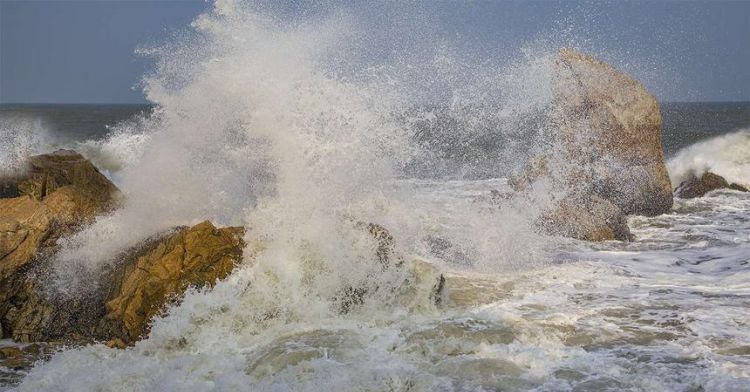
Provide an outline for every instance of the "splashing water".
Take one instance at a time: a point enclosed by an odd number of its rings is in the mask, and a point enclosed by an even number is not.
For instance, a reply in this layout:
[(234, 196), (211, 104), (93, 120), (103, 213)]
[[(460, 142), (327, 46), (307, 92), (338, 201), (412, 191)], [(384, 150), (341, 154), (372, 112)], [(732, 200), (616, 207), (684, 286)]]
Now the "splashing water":
[(710, 171), (723, 177), (729, 182), (750, 185), (750, 130), (742, 129), (735, 132), (709, 139), (688, 147), (678, 152), (668, 163), (672, 183), (676, 185), (685, 180), (691, 175), (699, 176), (706, 172)]
[(50, 139), (45, 127), (39, 120), (22, 115), (14, 115), (12, 116), (0, 116), (0, 147), (0, 175), (11, 173), (18, 168), (27, 157), (39, 153), (50, 145)]
[[(750, 374), (747, 359), (733, 354), (747, 352), (746, 315), (714, 316), (709, 309), (735, 309), (749, 294), (741, 257), (748, 243), (716, 229), (697, 242), (680, 235), (711, 219), (738, 232), (749, 229), (740, 212), (749, 201), (730, 193), (716, 195), (705, 203), (687, 200), (677, 208), (700, 212), (687, 218), (673, 214), (633, 222), (639, 240), (624, 247), (611, 243), (592, 245), (540, 235), (531, 225), (550, 197), (542, 182), (526, 198), (510, 200), (499, 207), (482, 199), (492, 191), (508, 191), (504, 177), (524, 159), (551, 130), (544, 120), (552, 102), (552, 52), (538, 47), (526, 50), (522, 59), (504, 67), (468, 55), (435, 32), (429, 19), (409, 6), (305, 9), (305, 16), (281, 18), (273, 5), (249, 6), (231, 1), (217, 1), (213, 9), (194, 20), (191, 31), (164, 45), (140, 50), (157, 59), (157, 69), (143, 80), (148, 98), (158, 106), (149, 116), (121, 126), (96, 146), (121, 153), (117, 183), (127, 196), (124, 207), (64, 241), (51, 275), (59, 295), (84, 296), (117, 253), (164, 229), (208, 219), (219, 225), (245, 225), (248, 243), (263, 242), (263, 250), (250, 256), (212, 290), (190, 290), (182, 302), (154, 321), (149, 337), (126, 350), (113, 350), (98, 344), (67, 350), (36, 366), (19, 385), (18, 390), (247, 390), (266, 391), (338, 389), (370, 391), (682, 389), (737, 389)], [(428, 299), (430, 271), (377, 268), (373, 240), (356, 228), (358, 222), (377, 222), (390, 230), (402, 255), (438, 264), (451, 281), (448, 306), (438, 309)], [(342, 287), (363, 283), (380, 288), (369, 290), (362, 307), (342, 316), (334, 299)], [(720, 273), (694, 279), (687, 271), (716, 249), (722, 254), (718, 270), (740, 270), (741, 276)], [(633, 255), (642, 253), (659, 261), (648, 265)], [(436, 253), (432, 238), (449, 249)], [(672, 269), (676, 257), (690, 265)]]
[[(195, 19), (193, 32), (177, 41), (143, 51), (158, 57), (157, 70), (143, 81), (148, 98), (159, 105), (155, 112), (130, 127), (120, 127), (100, 148), (121, 149), (125, 164), (117, 179), (128, 200), (124, 208), (68, 240), (56, 263), (60, 287), (77, 292), (88, 271), (95, 271), (108, 263), (112, 255), (159, 231), (178, 225), (209, 219), (221, 225), (246, 225), (250, 237), (270, 240), (266, 254), (273, 254), (273, 244), (325, 244), (323, 259), (341, 261), (333, 270), (344, 268), (349, 262), (347, 255), (337, 255), (342, 230), (350, 230), (347, 219), (383, 223), (400, 238), (418, 240), (425, 230), (450, 230), (419, 218), (434, 216), (391, 182), (416, 168), (443, 158), (427, 154), (425, 146), (413, 143), (420, 126), (434, 120), (436, 109), (422, 105), (424, 90), (414, 88), (414, 83), (427, 79), (444, 89), (458, 82), (448, 106), (448, 116), (460, 122), (453, 132), (465, 139), (490, 131), (479, 126), (478, 117), (499, 126), (483, 137), (490, 138), (518, 132), (517, 123), (548, 105), (552, 95), (544, 85), (551, 57), (536, 57), (531, 68), (518, 65), (505, 73), (464, 64), (441, 48), (429, 64), (413, 63), (410, 50), (422, 44), (419, 38), (402, 43), (403, 57), (393, 54), (387, 61), (374, 63), (365, 53), (374, 46), (359, 24), (361, 15), (339, 13), (284, 25), (273, 13), (259, 11), (230, 2), (218, 2), (214, 10)], [(502, 248), (522, 236), (533, 242), (536, 235), (526, 224), (529, 212), (519, 208), (504, 211), (518, 229), (512, 235), (497, 229), (496, 220), (470, 203), (464, 203), (463, 210), (450, 212), (486, 222), (482, 229), (495, 232), (479, 246), (483, 255), (494, 255), (495, 262), (516, 263), (520, 255), (510, 255)], [(479, 227), (455, 227), (456, 233), (441, 233), (467, 240)], [(499, 113), (489, 105), (507, 102)], [(276, 257), (295, 258), (281, 249)], [(483, 160), (495, 162), (504, 157), (490, 157)]]

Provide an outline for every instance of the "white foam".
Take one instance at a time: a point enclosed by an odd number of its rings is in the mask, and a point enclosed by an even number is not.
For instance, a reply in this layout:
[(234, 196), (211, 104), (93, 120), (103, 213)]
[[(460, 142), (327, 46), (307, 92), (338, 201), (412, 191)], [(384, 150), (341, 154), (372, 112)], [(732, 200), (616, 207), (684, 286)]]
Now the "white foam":
[(715, 137), (692, 145), (683, 149), (668, 161), (668, 168), (673, 185), (677, 186), (691, 175), (699, 176), (706, 172), (710, 171), (723, 177), (728, 181), (750, 186), (750, 130), (742, 129), (735, 132)]
[[(145, 79), (146, 93), (159, 109), (143, 123), (103, 143), (125, 150), (119, 184), (127, 197), (125, 207), (67, 240), (56, 262), (58, 284), (71, 295), (82, 292), (90, 272), (106, 264), (116, 252), (168, 227), (209, 219), (219, 225), (242, 224), (248, 228), (248, 243), (263, 240), (265, 251), (242, 264), (213, 290), (191, 291), (168, 314), (155, 320), (150, 336), (125, 351), (95, 345), (67, 350), (36, 366), (18, 388), (22, 391), (57, 390), (318, 390), (329, 389), (395, 391), (527, 389), (564, 390), (578, 386), (591, 389), (682, 390), (695, 387), (733, 389), (746, 384), (747, 359), (722, 352), (746, 342), (748, 317), (736, 311), (747, 284), (723, 267), (742, 269), (741, 244), (693, 274), (689, 267), (672, 268), (675, 257), (701, 257), (695, 248), (670, 254), (669, 246), (696, 246), (683, 234), (706, 230), (699, 219), (677, 214), (646, 219), (635, 243), (587, 244), (543, 237), (530, 226), (549, 196), (541, 181), (529, 197), (498, 206), (478, 197), (506, 187), (505, 180), (469, 181), (404, 180), (400, 169), (425, 156), (421, 147), (412, 143), (415, 122), (431, 113), (409, 114), (436, 85), (443, 86), (450, 113), (461, 121), (456, 131), (467, 140), (483, 133), (480, 119), (495, 119), (500, 133), (521, 134), (531, 143), (542, 129), (517, 127), (532, 114), (546, 109), (550, 99), (550, 52), (535, 53), (504, 70), (463, 61), (450, 47), (427, 51), (419, 37), (435, 43), (429, 30), (401, 26), (404, 19), (430, 26), (413, 13), (359, 13), (340, 9), (286, 22), (270, 11), (223, 0), (193, 23), (193, 30), (165, 46), (142, 50), (157, 56), (158, 69)], [(410, 258), (429, 259), (453, 275), (454, 290), (468, 292), (479, 304), (462, 306), (448, 301), (441, 310), (429, 304), (425, 290), (412, 288), (418, 273), (392, 268), (382, 273), (373, 255), (374, 241), (355, 226), (357, 221), (381, 223), (392, 232), (399, 250)], [(340, 316), (335, 298), (341, 288), (355, 283), (371, 288), (362, 307)], [(430, 235), (456, 247), (449, 256), (436, 256), (423, 241)], [(400, 45), (382, 61), (363, 61), (369, 51), (394, 41)], [(711, 204), (707, 219), (735, 220)], [(702, 253), (709, 254), (719, 232), (711, 230)], [(370, 37), (363, 25), (382, 35)], [(372, 29), (373, 20), (387, 24)], [(510, 158), (520, 159), (509, 145)], [(450, 255), (463, 254), (460, 264)]]

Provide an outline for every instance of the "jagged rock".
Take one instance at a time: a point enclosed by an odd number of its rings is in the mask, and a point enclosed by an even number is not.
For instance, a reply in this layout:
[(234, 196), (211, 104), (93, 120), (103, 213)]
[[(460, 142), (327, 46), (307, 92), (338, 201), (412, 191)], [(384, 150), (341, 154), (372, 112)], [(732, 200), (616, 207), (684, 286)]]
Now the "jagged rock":
[[(555, 99), (549, 121), (555, 125), (546, 142), (556, 148), (546, 148), (533, 158), (523, 174), (512, 179), (511, 184), (518, 190), (523, 190), (530, 183), (541, 177), (549, 178), (553, 192), (567, 194), (548, 213), (546, 224), (561, 223), (553, 232), (579, 238), (602, 240), (628, 237), (619, 225), (627, 214), (653, 216), (669, 211), (673, 202), (671, 184), (665, 164), (661, 141), (661, 118), (658, 102), (641, 84), (607, 64), (592, 57), (567, 49), (561, 49), (555, 62), (553, 84)], [(586, 212), (592, 207), (597, 213), (607, 215), (606, 219)]]
[(89, 162), (80, 155), (72, 151), (61, 150), (54, 153), (30, 157), (23, 169), (0, 178), (0, 280), (0, 323), (3, 328), (3, 335), (21, 341), (28, 341), (40, 338), (38, 331), (58, 328), (52, 317), (54, 307), (43, 298), (32, 273), (48, 255), (54, 252), (58, 238), (72, 233), (94, 219), (96, 215), (105, 213), (116, 207), (120, 197), (120, 191)]
[(127, 263), (110, 275), (111, 288), (106, 300), (106, 313), (96, 328), (96, 336), (114, 341), (113, 346), (119, 346), (133, 342), (148, 332), (149, 323), (153, 317), (163, 311), (166, 305), (179, 298), (189, 286), (197, 287), (210, 286), (229, 275), (237, 262), (241, 261), (244, 244), (242, 238), (245, 229), (238, 227), (217, 228), (207, 221), (189, 228), (182, 228), (143, 249)]
[(711, 191), (719, 189), (730, 189), (744, 192), (748, 192), (748, 189), (741, 185), (736, 183), (729, 183), (722, 177), (711, 172), (705, 172), (699, 177), (693, 176), (682, 182), (680, 184), (674, 191), (676, 197), (683, 198), (693, 198), (700, 197)]

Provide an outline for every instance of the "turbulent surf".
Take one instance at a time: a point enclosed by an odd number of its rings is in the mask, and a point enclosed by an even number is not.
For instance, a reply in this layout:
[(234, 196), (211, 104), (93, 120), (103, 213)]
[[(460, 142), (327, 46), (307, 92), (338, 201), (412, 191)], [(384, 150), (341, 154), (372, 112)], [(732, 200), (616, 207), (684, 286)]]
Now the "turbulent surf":
[[(585, 242), (540, 231), (536, 225), (554, 196), (543, 180), (517, 198), (508, 180), (537, 151), (559, 148), (548, 143), (556, 128), (553, 71), (559, 42), (534, 41), (514, 60), (485, 59), (437, 31), (428, 14), (414, 6), (309, 7), (290, 17), (271, 5), (254, 6), (218, 0), (211, 10), (197, 17), (188, 29), (161, 45), (140, 48), (141, 54), (155, 58), (156, 68), (141, 83), (152, 106), (148, 111), (112, 125), (104, 137), (53, 141), (34, 120), (4, 117), (1, 126), (16, 133), (1, 137), (0, 164), (9, 168), (28, 155), (61, 146), (76, 149), (98, 166), (124, 193), (121, 207), (63, 240), (44, 278), (52, 296), (85, 298), (96, 288), (101, 274), (124, 251), (163, 231), (208, 220), (219, 226), (244, 226), (245, 253), (230, 275), (211, 288), (192, 288), (153, 322), (147, 337), (122, 350), (99, 343), (65, 348), (26, 371), (8, 377), (7, 387), (19, 391), (72, 390), (150, 391), (154, 390), (353, 391), (644, 390), (741, 391), (750, 383), (750, 235), (750, 194), (726, 189), (695, 199), (677, 199), (670, 213), (627, 219), (634, 241)], [(734, 182), (750, 185), (748, 130), (738, 129), (669, 154), (667, 163), (674, 186), (689, 174), (710, 170)], [(368, 222), (387, 229), (404, 268), (384, 268), (379, 246), (361, 227)], [(442, 274), (446, 289), (435, 299), (435, 276)], [(355, 306), (341, 293), (359, 286)]]

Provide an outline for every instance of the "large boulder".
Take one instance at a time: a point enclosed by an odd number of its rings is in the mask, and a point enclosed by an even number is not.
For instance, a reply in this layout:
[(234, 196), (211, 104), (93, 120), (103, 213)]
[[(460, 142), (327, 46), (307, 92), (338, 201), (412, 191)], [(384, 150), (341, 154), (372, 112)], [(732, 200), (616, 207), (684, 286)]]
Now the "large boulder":
[(723, 177), (711, 172), (705, 172), (699, 177), (694, 175), (682, 182), (680, 184), (675, 190), (675, 196), (681, 198), (693, 198), (700, 197), (711, 191), (719, 189), (730, 189), (744, 192), (748, 192), (748, 189), (742, 185), (735, 183), (729, 183)]
[[(669, 211), (673, 202), (671, 184), (666, 167), (661, 142), (661, 118), (658, 102), (640, 83), (602, 61), (569, 49), (561, 49), (554, 64), (553, 86), (555, 97), (549, 116), (550, 132), (546, 135), (545, 148), (532, 158), (524, 173), (510, 182), (518, 189), (523, 189), (530, 183), (542, 177), (549, 179), (554, 193), (564, 195), (556, 200), (544, 220), (549, 228), (551, 222), (561, 222), (552, 230), (560, 234), (589, 239), (623, 239), (629, 236), (621, 226), (625, 216), (631, 214), (653, 216)], [(580, 235), (589, 232), (597, 235)]]

